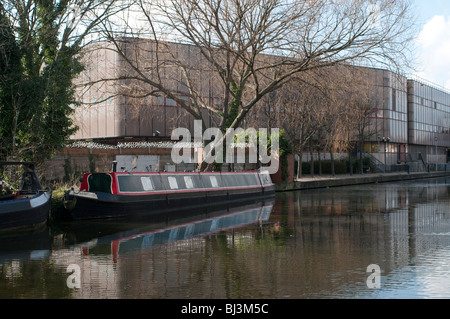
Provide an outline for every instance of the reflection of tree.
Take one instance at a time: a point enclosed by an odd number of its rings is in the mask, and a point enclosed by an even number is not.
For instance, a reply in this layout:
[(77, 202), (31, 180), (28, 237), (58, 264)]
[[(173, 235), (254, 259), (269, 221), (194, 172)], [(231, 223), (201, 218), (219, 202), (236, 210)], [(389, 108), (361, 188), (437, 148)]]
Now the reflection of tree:
[[(205, 243), (203, 252), (199, 261), (195, 263), (195, 281), (190, 283), (190, 287), (185, 289), (196, 291), (206, 289), (198, 285), (210, 285), (207, 289), (211, 289), (212, 295), (206, 297), (219, 298), (254, 298), (271, 297), (266, 290), (266, 282), (272, 282), (271, 275), (261, 269), (260, 261), (254, 259), (255, 255), (262, 254), (270, 258), (273, 252), (283, 248), (292, 237), (292, 229), (288, 227), (283, 227), (281, 222), (268, 222), (261, 225), (248, 226), (243, 229), (238, 229), (226, 231), (204, 238)], [(279, 224), (279, 231), (274, 230), (275, 224)]]
[(225, 297), (228, 298), (244, 298), (246, 288), (251, 286), (250, 277), (246, 275), (251, 271), (247, 266), (240, 263), (235, 250), (240, 248), (234, 246), (235, 243), (229, 244), (227, 233), (222, 233), (210, 238), (210, 243), (211, 247), (217, 255), (217, 259), (214, 263), (220, 262), (222, 269), (222, 274)]
[(71, 294), (71, 290), (66, 286), (67, 273), (57, 270), (53, 264), (48, 260), (38, 260), (34, 261), (28, 260), (24, 261), (14, 260), (4, 264), (0, 268), (0, 298), (17, 299), (28, 299), (43, 298), (52, 299), (69, 298)]
[[(351, 296), (365, 286), (366, 266), (377, 262), (386, 274), (410, 262), (412, 257), (441, 245), (447, 239), (421, 235), (425, 231), (448, 230), (450, 218), (448, 203), (449, 187), (443, 182), (439, 184), (422, 181), (418, 184), (382, 184), (277, 194), (274, 208), (268, 221), (224, 231), (203, 237), (197, 237), (120, 255), (115, 262), (111, 256), (111, 245), (106, 240), (103, 247), (90, 248), (88, 255), (83, 256), (87, 280), (91, 278), (89, 297), (117, 296), (128, 298), (302, 298)], [(55, 267), (55, 260), (42, 259), (3, 264), (0, 268), (0, 297), (7, 293), (9, 298), (69, 298), (72, 291), (66, 287), (67, 274), (61, 269)], [(53, 246), (53, 250), (63, 251), (68, 247), (61, 243), (58, 247)], [(95, 264), (103, 266), (98, 268), (87, 268)]]

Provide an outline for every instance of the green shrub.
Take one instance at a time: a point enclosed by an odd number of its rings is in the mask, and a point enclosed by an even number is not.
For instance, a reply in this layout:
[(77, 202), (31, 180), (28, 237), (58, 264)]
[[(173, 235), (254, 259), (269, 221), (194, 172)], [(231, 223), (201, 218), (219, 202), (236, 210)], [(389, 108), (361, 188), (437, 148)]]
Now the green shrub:
[[(336, 175), (343, 174), (350, 174), (350, 161), (347, 159), (343, 159), (341, 160), (334, 160), (335, 173)], [(331, 160), (321, 160), (320, 163), (323, 175), (332, 175)], [(370, 158), (363, 158), (363, 166), (365, 170), (370, 167), (370, 169), (373, 173), (375, 171), (375, 167), (372, 162)], [(311, 165), (310, 161), (302, 163), (302, 175), (311, 175)], [(352, 159), (353, 173), (360, 173), (360, 164), (359, 159), (353, 158)], [(319, 174), (319, 161), (315, 160), (314, 163), (314, 174)], [(297, 160), (295, 163), (295, 174), (297, 174)]]

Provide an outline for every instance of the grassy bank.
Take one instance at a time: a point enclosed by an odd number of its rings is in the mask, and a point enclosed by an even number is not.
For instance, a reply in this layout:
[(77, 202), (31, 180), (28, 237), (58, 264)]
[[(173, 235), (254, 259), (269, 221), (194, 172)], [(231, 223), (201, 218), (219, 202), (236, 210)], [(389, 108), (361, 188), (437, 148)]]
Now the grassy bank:
[(74, 188), (76, 187), (70, 184), (64, 183), (57, 182), (59, 183), (53, 183), (53, 184), (49, 186), (52, 190), (52, 205), (51, 209), (52, 211), (52, 215), (54, 218), (59, 217), (64, 208), (64, 194), (69, 190), (72, 188), (76, 189)]

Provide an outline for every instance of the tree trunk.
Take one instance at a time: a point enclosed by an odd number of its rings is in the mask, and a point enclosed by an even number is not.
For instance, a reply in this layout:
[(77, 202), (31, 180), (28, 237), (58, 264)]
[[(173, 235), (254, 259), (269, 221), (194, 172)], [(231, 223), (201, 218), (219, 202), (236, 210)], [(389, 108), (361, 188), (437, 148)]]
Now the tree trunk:
[(298, 154), (297, 172), (297, 179), (301, 179), (302, 175), (302, 157), (303, 153), (301, 150)]
[(310, 173), (313, 178), (314, 176), (314, 153), (312, 147), (312, 143), (310, 143), (310, 157), (311, 155), (310, 164)]
[(318, 159), (319, 171), (318, 173), (320, 177), (322, 174), (322, 166), (320, 152), (320, 148), (317, 149)]
[(331, 172), (332, 176), (335, 176), (335, 170), (334, 159), (334, 155), (332, 149), (333, 148), (330, 148), (330, 152), (331, 166)]
[(360, 174), (363, 174), (363, 147), (364, 147), (363, 145), (363, 141), (360, 141), (360, 148), (359, 152), (360, 154), (359, 158), (360, 166)]
[(349, 167), (349, 171), (350, 175), (353, 175), (353, 168), (351, 154), (351, 149), (349, 149), (348, 152)]

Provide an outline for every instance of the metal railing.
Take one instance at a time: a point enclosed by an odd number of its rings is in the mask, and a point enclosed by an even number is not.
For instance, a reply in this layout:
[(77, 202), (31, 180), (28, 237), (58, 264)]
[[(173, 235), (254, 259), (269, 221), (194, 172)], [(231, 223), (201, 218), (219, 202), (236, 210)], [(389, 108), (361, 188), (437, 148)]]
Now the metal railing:
[(385, 173), (394, 172), (419, 172), (442, 171), (450, 171), (450, 163), (429, 163), (425, 162), (423, 155), (419, 152), (405, 153), (398, 154), (398, 164), (387, 164), (381, 161), (372, 154), (365, 152), (363, 154), (364, 157), (368, 157), (372, 162), (372, 166), (379, 172)]

